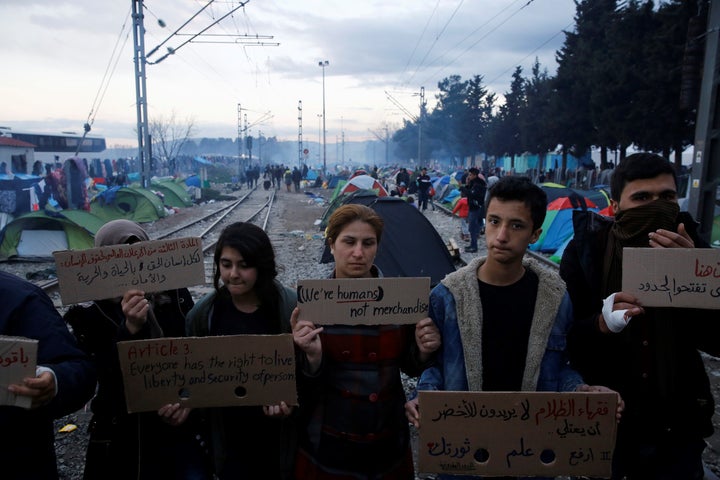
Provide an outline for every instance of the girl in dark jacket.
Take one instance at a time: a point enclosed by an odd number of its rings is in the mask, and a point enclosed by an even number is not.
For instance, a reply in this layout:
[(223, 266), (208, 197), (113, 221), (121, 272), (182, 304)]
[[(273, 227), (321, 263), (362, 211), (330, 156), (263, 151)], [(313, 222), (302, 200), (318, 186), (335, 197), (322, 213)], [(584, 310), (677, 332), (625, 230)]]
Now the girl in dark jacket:
[[(81, 348), (90, 355), (97, 369), (98, 379), (97, 392), (91, 404), (93, 415), (89, 429), (90, 434), (84, 476), (85, 480), (104, 479), (141, 479), (204, 480), (209, 478), (207, 465), (199, 440), (194, 416), (188, 419), (189, 411), (178, 404), (166, 405), (157, 412), (128, 414), (116, 342), (164, 337), (182, 337), (185, 333), (185, 315), (193, 305), (193, 300), (186, 288), (145, 295), (140, 290), (128, 290), (121, 299), (98, 300), (89, 304), (73, 306), (63, 317), (70, 324)], [(147, 233), (136, 223), (126, 220), (115, 220), (104, 225), (95, 236), (95, 246), (129, 244), (149, 240)]]

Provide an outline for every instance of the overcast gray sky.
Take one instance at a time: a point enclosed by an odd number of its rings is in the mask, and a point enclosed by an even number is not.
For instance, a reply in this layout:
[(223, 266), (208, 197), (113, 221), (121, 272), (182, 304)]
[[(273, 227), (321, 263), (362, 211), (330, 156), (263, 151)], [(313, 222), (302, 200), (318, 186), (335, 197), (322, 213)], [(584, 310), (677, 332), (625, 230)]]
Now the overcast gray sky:
[[(247, 46), (224, 43), (188, 43), (159, 64), (147, 66), (147, 99), (150, 118), (169, 118), (173, 111), (180, 120), (193, 117), (199, 137), (236, 137), (238, 132), (238, 103), (245, 110), (251, 134), (298, 140), (298, 101), (302, 101), (303, 137), (317, 142), (322, 108), (322, 69), (317, 62), (326, 59), (325, 82), (327, 142), (332, 144), (344, 129), (346, 140), (370, 139), (387, 124), (396, 129), (408, 115), (387, 98), (387, 92), (410, 113), (418, 113), (420, 88), (424, 87), (429, 109), (434, 106), (438, 81), (455, 73), (466, 79), (479, 73), (491, 90), (501, 94), (508, 90), (513, 69), (520, 64), (527, 75), (536, 56), (552, 75), (556, 71), (555, 52), (564, 42), (563, 30), (573, 29), (574, 0), (252, 0), (196, 40), (217, 41), (227, 38), (209, 34), (272, 36), (260, 41), (276, 43), (280, 46)], [(2, 66), (0, 124), (17, 130), (81, 132), (83, 123), (93, 119), (93, 132), (107, 137), (109, 146), (134, 144), (136, 117), (130, 0), (0, 0), (0, 62)], [(149, 0), (145, 1), (146, 52), (162, 42), (206, 4), (208, 0)], [(195, 34), (239, 5), (238, 1), (217, 0), (178, 33)], [(177, 48), (190, 37), (176, 35), (164, 45)], [(155, 60), (165, 52), (164, 48), (148, 60)], [(102, 82), (107, 70), (109, 81)], [(157, 25), (161, 18), (167, 27)]]

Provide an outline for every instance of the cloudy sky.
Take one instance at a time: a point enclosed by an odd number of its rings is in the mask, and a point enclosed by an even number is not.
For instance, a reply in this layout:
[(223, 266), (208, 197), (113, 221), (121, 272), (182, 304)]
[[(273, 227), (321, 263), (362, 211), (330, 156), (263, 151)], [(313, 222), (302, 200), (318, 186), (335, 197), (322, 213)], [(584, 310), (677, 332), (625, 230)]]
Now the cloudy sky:
[[(238, 6), (238, 1), (216, 0), (185, 26), (179, 28), (207, 4), (208, 0), (145, 0), (146, 53), (171, 37), (149, 61), (157, 61), (171, 46), (178, 51), (159, 63), (146, 65), (149, 119), (168, 119), (174, 113), (178, 121), (193, 119), (198, 136), (235, 138), (238, 133), (238, 112), (247, 117), (250, 134), (298, 140), (298, 102), (302, 102), (303, 139), (317, 142), (322, 110), (322, 69), (317, 63), (326, 59), (325, 82), (327, 143), (331, 144), (345, 132), (345, 140), (373, 139), (387, 125), (392, 130), (418, 111), (422, 86), (430, 110), (434, 105), (438, 82), (449, 75), (482, 75), (490, 89), (500, 94), (508, 90), (514, 66), (521, 65), (527, 75), (536, 56), (552, 75), (556, 70), (555, 53), (564, 41), (563, 30), (573, 29), (574, 0), (253, 0), (187, 44), (190, 34), (197, 34)], [(131, 6), (130, 0), (0, 0), (0, 62), (2, 66), (0, 124), (17, 130), (82, 132), (82, 124), (91, 120), (94, 133), (107, 137), (108, 146), (135, 144), (136, 111)], [(243, 45), (260, 42), (280, 45)]]

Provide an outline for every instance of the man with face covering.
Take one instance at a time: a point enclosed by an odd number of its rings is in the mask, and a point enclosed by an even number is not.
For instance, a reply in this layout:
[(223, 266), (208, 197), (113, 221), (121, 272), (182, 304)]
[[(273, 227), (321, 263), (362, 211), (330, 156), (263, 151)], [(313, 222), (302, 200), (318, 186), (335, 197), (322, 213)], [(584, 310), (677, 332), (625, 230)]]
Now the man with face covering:
[(697, 224), (688, 213), (678, 211), (676, 175), (673, 166), (659, 155), (647, 153), (629, 155), (616, 169), (611, 182), (611, 204), (615, 212), (615, 220), (590, 212), (576, 212), (574, 219), (575, 233), (562, 258), (560, 274), (565, 281), (574, 306), (575, 324), (568, 337), (568, 349), (572, 363), (588, 383), (604, 385), (619, 392), (625, 401), (625, 410), (619, 425), (616, 446), (613, 456), (613, 479), (703, 479), (702, 453), (706, 445), (703, 439), (713, 433), (712, 419), (714, 403), (707, 375), (698, 349), (714, 355), (720, 354), (720, 323), (714, 310), (643, 307), (635, 297), (621, 290), (623, 247), (696, 248), (709, 246), (696, 235)]

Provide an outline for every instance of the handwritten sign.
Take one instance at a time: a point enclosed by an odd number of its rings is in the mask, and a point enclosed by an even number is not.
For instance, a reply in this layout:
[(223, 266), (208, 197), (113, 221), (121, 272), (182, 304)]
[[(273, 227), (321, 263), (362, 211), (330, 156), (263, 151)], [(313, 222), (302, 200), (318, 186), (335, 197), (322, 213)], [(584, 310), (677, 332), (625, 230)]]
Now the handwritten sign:
[(166, 404), (179, 402), (185, 407), (208, 407), (270, 405), (284, 401), (289, 405), (297, 405), (295, 361), (292, 334), (275, 335), (244, 335), (209, 337), (165, 338), (149, 340), (119, 342), (118, 347), (128, 412), (154, 411)]
[(25, 396), (19, 396), (7, 390), (8, 386), (12, 384), (22, 384), (23, 379), (27, 377), (34, 377), (36, 373), (36, 364), (38, 341), (22, 337), (0, 336), (0, 405), (6, 405), (15, 406), (27, 409), (31, 408), (32, 398)]
[(490, 476), (575, 476), (610, 477), (616, 429), (616, 395), (605, 393), (481, 392), (458, 392), (420, 391), (419, 398), (421, 420), (418, 454), (420, 472)]
[(623, 271), (622, 290), (636, 296), (644, 306), (659, 307), (682, 307), (710, 309), (720, 309), (720, 249), (643, 248), (624, 248), (623, 253)]
[(75, 251), (71, 250), (54, 252), (62, 301), (66, 305), (84, 301), (110, 298), (122, 296), (128, 289), (138, 289), (148, 292), (154, 292), (196, 285), (205, 283), (204, 262), (201, 239), (194, 237), (187, 238), (141, 242), (130, 245), (116, 245)]
[(374, 325), (415, 323), (419, 320), (428, 316), (429, 304), (430, 277), (419, 278), (370, 278), (348, 279), (302, 280), (298, 282), (297, 291), (300, 310), (299, 319), (308, 320), (316, 324)]

